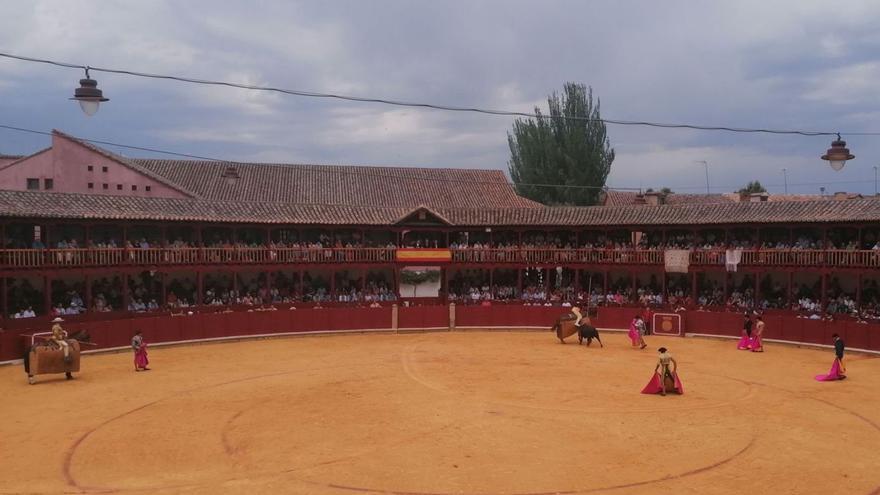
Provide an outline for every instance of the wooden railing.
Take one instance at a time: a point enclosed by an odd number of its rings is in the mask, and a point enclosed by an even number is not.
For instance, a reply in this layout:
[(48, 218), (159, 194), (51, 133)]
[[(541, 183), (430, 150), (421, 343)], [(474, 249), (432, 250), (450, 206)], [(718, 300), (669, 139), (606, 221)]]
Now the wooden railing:
[[(133, 266), (279, 264), (390, 263), (395, 261), (395, 248), (285, 248), (263, 247), (203, 248), (170, 248), (14, 249), (0, 250), (0, 265), (7, 269), (93, 267), (129, 265)], [(665, 253), (660, 250), (610, 249), (550, 249), (518, 248), (480, 249), (452, 249), (452, 262), (462, 264), (561, 265), (570, 264), (663, 266)], [(828, 250), (765, 249), (742, 251), (740, 267), (817, 267), (880, 268), (880, 251), (864, 250)], [(720, 266), (725, 264), (725, 250), (693, 250), (690, 254), (690, 264), (697, 266)]]

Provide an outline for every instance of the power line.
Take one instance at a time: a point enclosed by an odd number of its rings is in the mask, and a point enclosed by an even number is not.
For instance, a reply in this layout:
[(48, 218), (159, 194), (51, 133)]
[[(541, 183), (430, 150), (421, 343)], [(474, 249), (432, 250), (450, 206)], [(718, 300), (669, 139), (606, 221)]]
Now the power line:
[[(458, 112), (467, 112), (491, 115), (533, 118), (552, 118), (535, 113), (490, 109), (387, 99), (375, 97), (364, 97), (246, 84), (142, 72), (124, 69), (105, 68), (36, 58), (0, 52), (1, 57), (68, 68), (74, 68), (92, 71), (205, 85), (219, 86), (258, 91), (273, 92), (296, 96), (330, 99), (408, 107)], [(819, 136), (834, 136), (839, 134), (865, 136), (880, 136), (880, 132), (837, 132), (734, 127), (726, 126), (710, 126), (682, 123), (666, 123), (634, 120), (602, 119), (593, 119), (586, 117), (559, 116), (564, 120), (592, 121), (625, 126), (642, 126), (659, 128), (733, 132), (738, 133), (758, 133), (782, 135), (796, 135), (812, 137)]]

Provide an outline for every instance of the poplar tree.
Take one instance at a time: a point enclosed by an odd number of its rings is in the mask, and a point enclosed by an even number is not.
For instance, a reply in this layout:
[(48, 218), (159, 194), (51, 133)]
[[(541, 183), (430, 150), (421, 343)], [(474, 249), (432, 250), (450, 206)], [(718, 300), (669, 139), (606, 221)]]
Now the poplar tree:
[[(582, 84), (566, 83), (562, 94), (553, 93), (548, 98), (548, 114), (543, 114), (539, 108), (535, 108), (536, 118), (517, 119), (508, 135), (511, 157), (508, 164), (510, 173), (518, 194), (546, 205), (594, 205), (599, 203), (601, 191), (606, 182), (615, 154), (607, 136), (605, 123), (601, 121), (599, 100), (593, 101), (592, 89)], [(587, 187), (550, 187), (540, 185), (582, 186)]]

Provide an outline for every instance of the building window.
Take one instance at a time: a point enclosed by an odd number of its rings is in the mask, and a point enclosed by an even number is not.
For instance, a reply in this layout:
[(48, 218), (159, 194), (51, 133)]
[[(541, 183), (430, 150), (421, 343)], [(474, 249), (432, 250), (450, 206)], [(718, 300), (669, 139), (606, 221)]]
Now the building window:
[(39, 179), (37, 178), (28, 178), (27, 181), (27, 190), (39, 190)]
[(145, 188), (146, 192), (150, 192), (151, 190), (151, 186), (147, 185), (149, 186), (145, 186)]
[(46, 178), (48, 179), (44, 179), (44, 189), (47, 190), (52, 190), (54, 187), (54, 180), (50, 178)]
[(87, 168), (87, 169), (89, 172), (93, 172), (94, 168), (92, 165), (89, 165)]
[(109, 188), (109, 184), (105, 183), (101, 185), (103, 190), (108, 190)]
[(108, 172), (108, 168), (107, 166), (103, 166), (102, 168), (102, 172)]
[(118, 189), (116, 190), (121, 190), (123, 189), (123, 185), (121, 184), (117, 184), (116, 188)]
[(131, 188), (132, 191), (137, 191), (137, 187), (136, 185), (132, 185)]
[(87, 185), (88, 189), (94, 189), (94, 183), (90, 182)]

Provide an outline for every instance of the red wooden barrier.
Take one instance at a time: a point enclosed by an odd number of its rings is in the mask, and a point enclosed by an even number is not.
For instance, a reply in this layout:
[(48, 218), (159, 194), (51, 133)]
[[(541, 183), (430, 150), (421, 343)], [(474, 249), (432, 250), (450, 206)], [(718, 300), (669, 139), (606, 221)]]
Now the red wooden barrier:
[(441, 306), (429, 306), (399, 307), (398, 316), (398, 328), (448, 328), (449, 324), (449, 310), (448, 306), (443, 305)]
[[(332, 308), (216, 313), (207, 313), (179, 316), (164, 314), (139, 315), (133, 318), (97, 319), (73, 317), (63, 325), (71, 334), (83, 329), (90, 333), (96, 349), (128, 346), (135, 330), (142, 330), (147, 343), (157, 343), (210, 338), (291, 332), (367, 329), (386, 329), (391, 327), (391, 308), (361, 308), (340, 307)], [(826, 321), (805, 319), (778, 313), (765, 315), (765, 338), (830, 345), (832, 333), (837, 333), (846, 341), (847, 347), (880, 350), (880, 325), (858, 323), (852, 320)], [(456, 326), (461, 327), (549, 327), (569, 308), (496, 304), (492, 306), (456, 306)], [(742, 327), (742, 314), (734, 312), (707, 312), (690, 311), (682, 313), (687, 332), (739, 337)], [(19, 335), (48, 331), (48, 318), (15, 321), (17, 328), (4, 330), (0, 335), (0, 360), (21, 359), (29, 339)], [(399, 307), (399, 328), (444, 328), (448, 326), (448, 305)], [(600, 307), (593, 324), (608, 328), (627, 328), (633, 316), (641, 311), (637, 308)]]

